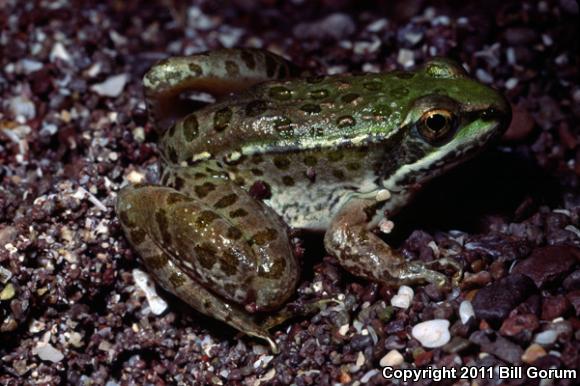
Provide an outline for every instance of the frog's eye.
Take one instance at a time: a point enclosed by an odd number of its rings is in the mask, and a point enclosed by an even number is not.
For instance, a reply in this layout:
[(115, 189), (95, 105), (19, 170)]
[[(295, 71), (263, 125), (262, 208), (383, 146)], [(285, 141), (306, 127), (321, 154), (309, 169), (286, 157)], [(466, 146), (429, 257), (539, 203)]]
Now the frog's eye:
[(437, 142), (447, 137), (456, 127), (456, 120), (454, 115), (451, 111), (443, 109), (434, 109), (426, 112), (421, 116), (418, 127), (421, 134), (428, 142)]

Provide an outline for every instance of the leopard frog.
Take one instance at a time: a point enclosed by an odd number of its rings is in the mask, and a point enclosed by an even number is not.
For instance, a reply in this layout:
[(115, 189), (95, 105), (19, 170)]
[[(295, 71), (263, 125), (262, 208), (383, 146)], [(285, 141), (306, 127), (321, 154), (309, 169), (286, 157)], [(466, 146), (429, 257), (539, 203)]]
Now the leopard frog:
[[(147, 269), (161, 286), (201, 312), (222, 321), (247, 334), (267, 340), (275, 348), (267, 328), (257, 322), (256, 314), (275, 311), (291, 297), (299, 279), (299, 266), (288, 230), (324, 231), (324, 248), (350, 273), (370, 280), (391, 285), (426, 282), (444, 285), (449, 278), (422, 263), (409, 261), (372, 231), (407, 204), (420, 185), (470, 157), (505, 130), (511, 116), (509, 104), (498, 92), (468, 77), (463, 68), (447, 59), (432, 59), (413, 71), (398, 71), (381, 74), (307, 76), (288, 61), (264, 50), (227, 49), (184, 57), (174, 57), (154, 65), (143, 79), (148, 106), (160, 134), (160, 180), (158, 184), (129, 186), (119, 192), (116, 210), (127, 238), (141, 256)], [(187, 92), (205, 92), (216, 96), (217, 102), (194, 110), (181, 95)]]

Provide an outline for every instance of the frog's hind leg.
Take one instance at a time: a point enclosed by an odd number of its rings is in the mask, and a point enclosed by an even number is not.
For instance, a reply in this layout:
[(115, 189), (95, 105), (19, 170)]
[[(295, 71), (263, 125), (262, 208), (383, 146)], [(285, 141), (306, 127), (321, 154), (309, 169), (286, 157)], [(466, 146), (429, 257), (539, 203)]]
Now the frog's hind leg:
[[(152, 186), (127, 187), (118, 194), (117, 209), (121, 224), (130, 242), (142, 257), (145, 265), (160, 285), (180, 298), (199, 311), (223, 321), (246, 334), (265, 339), (273, 346), (273, 342), (267, 331), (256, 323), (251, 313), (276, 309), (291, 296), (298, 280), (298, 267), (285, 226), (272, 210), (249, 196), (246, 192), (223, 177), (207, 176), (201, 180), (195, 180), (194, 175), (184, 175), (177, 173), (178, 177), (192, 181), (193, 185), (181, 188), (192, 192), (190, 197), (170, 187)], [(170, 180), (169, 184), (183, 184), (178, 180)]]
[(179, 97), (186, 92), (203, 92), (219, 97), (238, 92), (264, 81), (289, 78), (301, 74), (300, 70), (290, 62), (279, 56), (264, 50), (250, 49), (224, 49), (183, 57), (174, 57), (163, 60), (152, 67), (145, 75), (143, 81), (148, 108), (159, 129), (163, 131), (169, 127), (174, 120), (191, 112), (190, 104)]

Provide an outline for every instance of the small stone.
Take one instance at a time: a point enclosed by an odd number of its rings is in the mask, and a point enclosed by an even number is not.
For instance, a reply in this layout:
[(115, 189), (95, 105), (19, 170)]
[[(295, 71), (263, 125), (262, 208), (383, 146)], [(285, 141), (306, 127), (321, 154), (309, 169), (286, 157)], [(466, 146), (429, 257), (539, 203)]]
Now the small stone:
[(394, 295), (391, 299), (391, 306), (405, 309), (409, 308), (413, 299), (414, 295), (412, 288), (405, 286), (401, 286), (398, 291), (398, 294)]
[(541, 345), (546, 346), (550, 345), (556, 342), (558, 335), (559, 335), (557, 331), (553, 330), (546, 330), (535, 335), (534, 340), (534, 342)]
[[(576, 270), (566, 277), (566, 278), (563, 282), (563, 286), (566, 290), (571, 291), (580, 289), (580, 270)], [(1, 278), (1, 273), (0, 276)]]
[(517, 365), (521, 363), (521, 357), (523, 353), (523, 349), (518, 345), (505, 338), (500, 335), (498, 335), (494, 332), (489, 334), (483, 331), (476, 331), (470, 336), (469, 340), (481, 347), (481, 351), (489, 353), (494, 355), (500, 359), (511, 364)]
[(379, 229), (382, 233), (387, 234), (391, 233), (394, 228), (394, 224), (393, 221), (385, 219), (382, 219), (379, 223)]
[(8, 282), (12, 276), (12, 272), (9, 270), (1, 266), (0, 267), (0, 283), (4, 284)]
[(123, 90), (129, 78), (127, 74), (120, 74), (108, 78), (104, 82), (96, 84), (91, 87), (91, 91), (92, 90), (101, 96), (110, 97), (114, 98), (119, 96)]
[(133, 277), (137, 285), (145, 294), (152, 312), (156, 315), (160, 315), (166, 310), (168, 305), (162, 298), (158, 296), (154, 286), (150, 283), (149, 277), (146, 273), (138, 269), (133, 269)]
[(524, 363), (530, 364), (534, 363), (537, 359), (546, 355), (547, 354), (543, 347), (538, 344), (534, 343), (533, 343), (526, 349), (521, 358)]
[(29, 99), (24, 96), (17, 96), (9, 100), (9, 108), (15, 117), (22, 117), (27, 120), (32, 119), (36, 116), (36, 108), (33, 102)]
[(558, 295), (556, 296), (549, 296), (545, 298), (542, 303), (542, 311), (541, 318), (544, 320), (552, 320), (562, 315), (567, 311), (570, 306), (569, 302), (564, 295)]
[(384, 367), (391, 366), (389, 367), (398, 366), (404, 363), (404, 358), (400, 353), (398, 350), (392, 349), (394, 350), (389, 351), (385, 356), (381, 358), (379, 364), (382, 367)]
[(522, 315), (512, 315), (507, 319), (503, 323), (500, 329), (500, 333), (505, 336), (512, 337), (520, 334), (523, 332), (528, 334), (528, 339), (531, 338), (531, 334), (539, 327), (539, 323), (538, 319), (535, 315), (531, 314), (524, 314)]
[(467, 300), (463, 300), (465, 301), (462, 301), (459, 307), (459, 315), (462, 323), (465, 324), (473, 317), (475, 317), (475, 313), (471, 302)]
[(402, 66), (406, 68), (409, 68), (415, 65), (415, 58), (414, 53), (412, 50), (401, 48), (398, 53), (397, 60), (398, 63)]
[(448, 343), (450, 339), (449, 324), (450, 326), (449, 320), (439, 319), (435, 319), (419, 323), (412, 328), (412, 336), (420, 342), (423, 347), (430, 348), (435, 348), (440, 347)]
[(15, 289), (12, 283), (8, 283), (0, 293), (0, 301), (9, 300), (13, 298), (15, 294)]
[(33, 352), (42, 360), (49, 361), (55, 363), (60, 362), (64, 357), (63, 353), (47, 342), (38, 342), (37, 347), (33, 348)]
[(580, 248), (569, 246), (549, 246), (541, 248), (535, 249), (530, 257), (517, 264), (511, 273), (520, 273), (532, 279), (538, 288), (554, 283), (564, 278), (571, 270), (580, 259)]
[(499, 324), (502, 320), (506, 318), (510, 311), (528, 297), (534, 293), (535, 287), (532, 281), (526, 276), (519, 274), (512, 274), (497, 281), (486, 287), (479, 290), (476, 294), (472, 302), (476, 316), (489, 322)]
[(49, 55), (50, 62), (54, 62), (57, 58), (66, 62), (70, 62), (71, 60), (70, 54), (68, 52), (64, 46), (61, 42), (56, 42), (53, 47)]

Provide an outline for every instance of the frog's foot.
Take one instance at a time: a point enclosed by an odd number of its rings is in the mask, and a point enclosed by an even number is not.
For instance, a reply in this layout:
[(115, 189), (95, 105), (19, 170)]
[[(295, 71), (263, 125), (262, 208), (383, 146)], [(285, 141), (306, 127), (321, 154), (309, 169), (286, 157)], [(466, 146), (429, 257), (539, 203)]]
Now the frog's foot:
[(146, 74), (143, 81), (148, 109), (156, 123), (156, 127), (162, 131), (168, 128), (175, 119), (182, 117), (191, 112), (190, 104), (180, 96), (187, 92), (198, 92), (209, 93), (215, 97), (219, 97), (242, 91), (256, 84), (270, 80), (283, 79), (303, 74), (296, 66), (279, 56), (264, 50), (250, 49), (225, 49), (183, 57), (173, 57), (162, 61), (153, 66)]
[(435, 265), (447, 266), (452, 268), (456, 271), (452, 279), (452, 284), (457, 287), (463, 276), (463, 272), (464, 268), (462, 264), (452, 258), (448, 258), (444, 257), (445, 258), (440, 258), (435, 260), (424, 263), (426, 267), (430, 268)]
[[(445, 274), (429, 269), (426, 264), (419, 262), (407, 262), (401, 254), (391, 248), (378, 237), (367, 229), (369, 219), (368, 212), (374, 208), (375, 202), (363, 199), (354, 199), (345, 205), (333, 220), (325, 236), (325, 246), (328, 252), (336, 256), (343, 267), (353, 274), (388, 285), (412, 284), (423, 282), (432, 283), (440, 287), (446, 285), (449, 281)], [(448, 261), (443, 263), (455, 266), (455, 264)]]
[(276, 327), (297, 316), (306, 316), (315, 314), (326, 308), (330, 304), (340, 303), (335, 299), (320, 299), (314, 301), (308, 302), (302, 305), (297, 309), (295, 305), (289, 304), (286, 305), (281, 309), (269, 316), (260, 324), (264, 330), (268, 331), (275, 327)]

